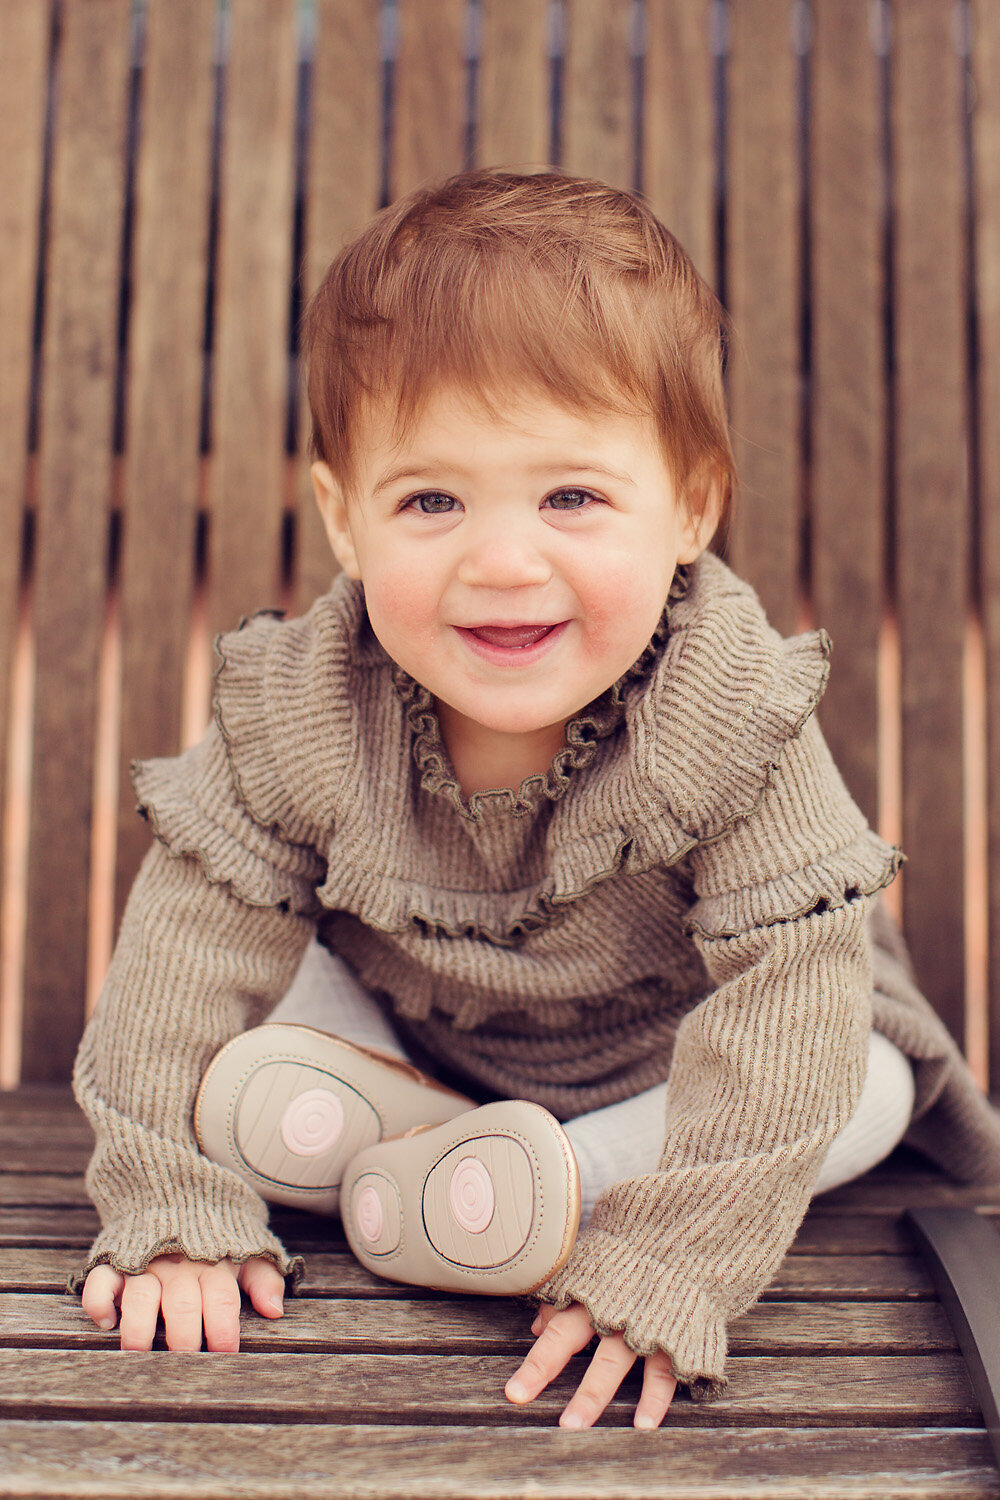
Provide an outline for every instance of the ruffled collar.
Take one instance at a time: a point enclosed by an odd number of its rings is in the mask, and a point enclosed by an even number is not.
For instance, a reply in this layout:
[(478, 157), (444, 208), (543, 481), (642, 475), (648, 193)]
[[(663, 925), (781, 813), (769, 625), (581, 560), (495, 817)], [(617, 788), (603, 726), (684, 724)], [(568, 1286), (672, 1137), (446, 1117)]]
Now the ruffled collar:
[(479, 821), (487, 807), (522, 817), (531, 815), (546, 800), (556, 802), (566, 794), (574, 775), (591, 765), (600, 742), (613, 734), (625, 719), (629, 704), (656, 671), (669, 638), (671, 609), (689, 592), (692, 566), (680, 564), (675, 571), (664, 610), (650, 640), (636, 661), (603, 693), (567, 722), (563, 746), (557, 751), (546, 771), (525, 777), (517, 789), (507, 787), (478, 791), (464, 798), (446, 749), (432, 693), (395, 663), (391, 679), (405, 709), (405, 717), (412, 734), (412, 755), (420, 776), (421, 789), (449, 800), (463, 819)]

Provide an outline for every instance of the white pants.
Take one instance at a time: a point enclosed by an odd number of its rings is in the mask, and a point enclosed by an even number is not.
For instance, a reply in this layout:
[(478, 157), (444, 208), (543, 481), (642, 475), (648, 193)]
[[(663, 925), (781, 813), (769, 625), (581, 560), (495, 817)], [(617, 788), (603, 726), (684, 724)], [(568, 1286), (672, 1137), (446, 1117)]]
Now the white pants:
[[(870, 1037), (868, 1071), (860, 1100), (853, 1116), (834, 1140), (821, 1167), (813, 1193), (820, 1194), (861, 1175), (889, 1155), (902, 1138), (911, 1117), (914, 1100), (914, 1079), (908, 1059), (885, 1037), (873, 1030)], [(583, 1204), (582, 1223), (588, 1219), (598, 1196), (610, 1185), (625, 1178), (655, 1172), (662, 1153), (666, 1082), (621, 1102), (584, 1114), (564, 1123), (580, 1167)], [(308, 948), (292, 985), (268, 1019), (300, 1023), (407, 1058), (390, 1021), (346, 965), (314, 940)]]

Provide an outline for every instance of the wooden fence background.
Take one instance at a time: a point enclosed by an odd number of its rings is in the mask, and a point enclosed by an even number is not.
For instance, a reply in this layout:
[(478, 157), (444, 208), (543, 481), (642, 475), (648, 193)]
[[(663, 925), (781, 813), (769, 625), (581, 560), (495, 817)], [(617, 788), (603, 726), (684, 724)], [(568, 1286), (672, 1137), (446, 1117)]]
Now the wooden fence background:
[(309, 492), (294, 328), (302, 303), (335, 250), (380, 206), (418, 182), (472, 165), (560, 166), (642, 191), (732, 309), (741, 336), (727, 371), (742, 488), (728, 561), (756, 585), (775, 626), (786, 634), (822, 624), (834, 639), (833, 675), (819, 718), (852, 791), (872, 823), (910, 855), (893, 891), (922, 982), (987, 1084), (1000, 1088), (1000, 14), (993, 0), (522, 0), (229, 0), (2, 0), (0, 10), (0, 662), (2, 831), (0, 1081), (64, 1079), (109, 950), (115, 916), (147, 841), (122, 770), (133, 756), (171, 753), (198, 734), (205, 718), (210, 635), (254, 607), (307, 605), (332, 572)]

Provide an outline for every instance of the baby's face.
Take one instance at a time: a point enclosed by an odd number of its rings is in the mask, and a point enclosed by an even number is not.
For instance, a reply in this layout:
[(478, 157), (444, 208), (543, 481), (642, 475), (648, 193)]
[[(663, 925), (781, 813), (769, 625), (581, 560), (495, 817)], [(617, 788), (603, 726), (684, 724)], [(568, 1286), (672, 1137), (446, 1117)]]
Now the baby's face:
[(364, 584), (367, 609), (375, 634), (391, 657), (451, 710), (448, 720), (509, 736), (557, 730), (626, 671), (643, 652), (661, 615), (676, 565), (697, 558), (715, 526), (712, 506), (700, 527), (679, 503), (649, 417), (579, 416), (534, 395), (499, 421), (445, 390), (429, 403), (404, 446), (395, 444), (390, 420), (375, 415), (369, 423), (356, 493), (348, 504), (325, 463), (312, 468), (316, 492), (334, 551), (345, 570)]

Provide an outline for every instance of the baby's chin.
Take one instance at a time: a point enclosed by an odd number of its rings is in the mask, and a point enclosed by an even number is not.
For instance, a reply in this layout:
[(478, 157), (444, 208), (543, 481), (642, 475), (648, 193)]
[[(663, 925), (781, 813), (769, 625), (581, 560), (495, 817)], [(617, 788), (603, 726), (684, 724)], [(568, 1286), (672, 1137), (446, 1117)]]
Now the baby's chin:
[(504, 695), (500, 691), (485, 703), (474, 701), (452, 701), (438, 694), (433, 694), (439, 717), (444, 721), (456, 719), (487, 733), (504, 738), (561, 737), (567, 723), (592, 702), (592, 698), (553, 703), (551, 695), (540, 704), (531, 705), (503, 702)]

